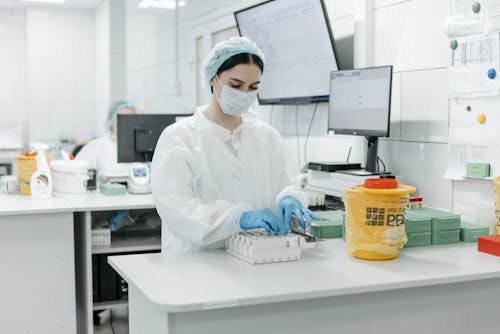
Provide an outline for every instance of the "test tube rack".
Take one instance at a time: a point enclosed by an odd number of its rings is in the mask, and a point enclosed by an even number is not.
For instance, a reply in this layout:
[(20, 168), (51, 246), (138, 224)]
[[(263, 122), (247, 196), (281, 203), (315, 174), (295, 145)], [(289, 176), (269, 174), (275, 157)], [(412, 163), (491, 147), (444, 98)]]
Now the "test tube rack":
[(237, 234), (231, 236), (226, 239), (226, 247), (227, 253), (252, 264), (258, 264), (291, 261), (295, 261), (300, 259), (302, 249), (301, 244), (305, 242), (302, 236), (291, 233), (285, 236), (270, 234), (262, 230), (255, 230), (251, 231), (247, 231)]

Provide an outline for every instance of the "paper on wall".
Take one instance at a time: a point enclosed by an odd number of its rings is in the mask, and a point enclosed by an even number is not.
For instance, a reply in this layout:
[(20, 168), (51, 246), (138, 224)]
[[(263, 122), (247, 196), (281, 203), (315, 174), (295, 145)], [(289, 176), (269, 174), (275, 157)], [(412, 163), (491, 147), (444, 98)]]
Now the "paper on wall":
[(496, 0), (490, 0), (488, 6), (488, 13), (486, 25), (486, 30), (490, 32), (496, 31), (500, 31), (500, 1)]
[[(477, 96), (496, 95), (500, 92), (500, 33), (492, 33), (487, 35), (467, 37), (457, 39), (458, 45), (456, 49), (451, 51), (451, 55), (449, 71), (449, 93), (451, 97)], [(488, 76), (488, 71), (494, 68), (497, 72), (497, 76), (491, 80)]]
[(450, 0), (449, 5), (449, 13), (446, 25), (446, 32), (449, 38), (460, 36), (464, 36), (472, 34), (477, 34), (483, 32), (484, 28), (484, 10), (482, 10), (478, 13), (474, 13), (472, 10), (473, 3), (477, 0)]

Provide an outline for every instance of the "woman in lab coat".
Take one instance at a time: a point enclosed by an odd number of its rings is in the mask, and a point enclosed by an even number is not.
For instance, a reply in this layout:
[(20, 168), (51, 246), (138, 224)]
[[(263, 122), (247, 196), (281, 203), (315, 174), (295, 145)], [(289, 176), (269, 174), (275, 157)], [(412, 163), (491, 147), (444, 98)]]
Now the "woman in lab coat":
[(85, 160), (89, 161), (89, 168), (93, 168), (97, 170), (97, 177), (114, 176), (121, 176), (126, 177), (128, 174), (129, 164), (117, 162), (117, 114), (136, 114), (136, 108), (132, 103), (125, 101), (116, 101), (109, 107), (106, 127), (109, 133), (102, 137), (91, 141), (84, 146), (76, 156), (76, 160)]
[(179, 252), (223, 247), (225, 238), (246, 229), (262, 228), (269, 232), (285, 234), (290, 231), (290, 220), (293, 215), (301, 222), (310, 222), (312, 216), (307, 208), (307, 195), (290, 184), (290, 180), (285, 168), (285, 159), (282, 140), (278, 132), (264, 122), (245, 114), (255, 102), (261, 75), (264, 69), (264, 55), (254, 42), (245, 37), (235, 37), (216, 45), (210, 52), (204, 62), (201, 72), (202, 85), (212, 92), (211, 104), (198, 109), (194, 115), (168, 127), (164, 130), (158, 141), (152, 163), (152, 189), (157, 210), (162, 220), (162, 250)]

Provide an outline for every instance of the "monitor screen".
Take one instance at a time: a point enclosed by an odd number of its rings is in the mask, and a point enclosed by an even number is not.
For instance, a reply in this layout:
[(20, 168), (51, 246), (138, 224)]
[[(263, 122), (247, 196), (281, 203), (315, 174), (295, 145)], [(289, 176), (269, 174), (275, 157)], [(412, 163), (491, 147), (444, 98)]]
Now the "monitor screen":
[[(118, 163), (144, 162), (148, 162), (152, 160), (153, 155), (158, 139), (165, 128), (174, 123), (181, 118), (187, 117), (191, 115), (167, 114), (135, 114), (131, 115), (127, 114), (117, 114), (117, 121)], [(132, 171), (136, 177), (143, 176), (138, 168)]]
[(389, 137), (390, 110), (392, 79), (392, 66), (378, 67), (331, 72), (330, 81), (329, 122), (329, 129), (334, 131), (335, 134), (342, 134), (357, 135), (375, 137)]
[(301, 103), (323, 101), (328, 101), (329, 93), (329, 72), (338, 69), (333, 39), (325, 6), (322, 0), (272, 0), (235, 13), (235, 17), (240, 35), (250, 37), (264, 52), (266, 60), (258, 94), (260, 104), (285, 103)]

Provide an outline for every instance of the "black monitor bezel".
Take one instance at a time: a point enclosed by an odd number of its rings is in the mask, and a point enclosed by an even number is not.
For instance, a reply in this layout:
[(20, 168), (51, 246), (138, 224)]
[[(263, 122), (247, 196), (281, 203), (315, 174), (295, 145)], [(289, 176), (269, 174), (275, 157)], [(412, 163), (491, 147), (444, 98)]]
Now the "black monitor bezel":
[[(261, 99), (259, 93), (257, 96), (260, 105), (275, 105), (298, 104), (304, 104), (321, 102), (325, 102), (329, 101), (329, 94), (325, 95), (312, 96), (296, 97), (288, 98), (266, 99)], [(320, 1), (322, 8), (326, 25), (337, 67), (339, 69), (339, 61), (337, 55), (334, 38), (329, 19), (326, 6), (323, 0), (316, 0)], [(270, 0), (251, 6), (237, 11), (233, 13), (239, 35), (242, 36), (240, 28), (238, 21), (237, 14), (266, 4), (278, 0)]]
[[(170, 125), (175, 124), (177, 117), (188, 117), (193, 115), (191, 114), (153, 114), (149, 113), (147, 114), (117, 114), (117, 163), (149, 162), (150, 158), (146, 159), (146, 154), (134, 151), (134, 159), (130, 158), (133, 154), (120, 154), (122, 148), (120, 144), (122, 137), (126, 137), (134, 142), (132, 146), (135, 146), (135, 129), (129, 128), (133, 131), (125, 135), (121, 132), (119, 124), (121, 123), (119, 119), (130, 118), (157, 118), (163, 117), (171, 119), (173, 118), (175, 122), (165, 122), (165, 126), (160, 133), (159, 138), (162, 132)], [(154, 151), (147, 154), (151, 154), (151, 159)], [(127, 158), (123, 159), (125, 155)], [(154, 123), (157, 125), (159, 123)]]
[(334, 73), (345, 72), (358, 71), (381, 68), (390, 68), (388, 107), (388, 115), (386, 131), (371, 130), (361, 129), (344, 129), (340, 128), (330, 127), (330, 121), (332, 116), (331, 105), (331, 100), (329, 101), (328, 108), (328, 131), (332, 131), (336, 134), (347, 135), (352, 135), (370, 137), (390, 137), (391, 108), (392, 94), (393, 65), (384, 65), (382, 66), (376, 66), (361, 68), (356, 68), (347, 70), (331, 71), (330, 74), (330, 93), (331, 91), (331, 75)]

